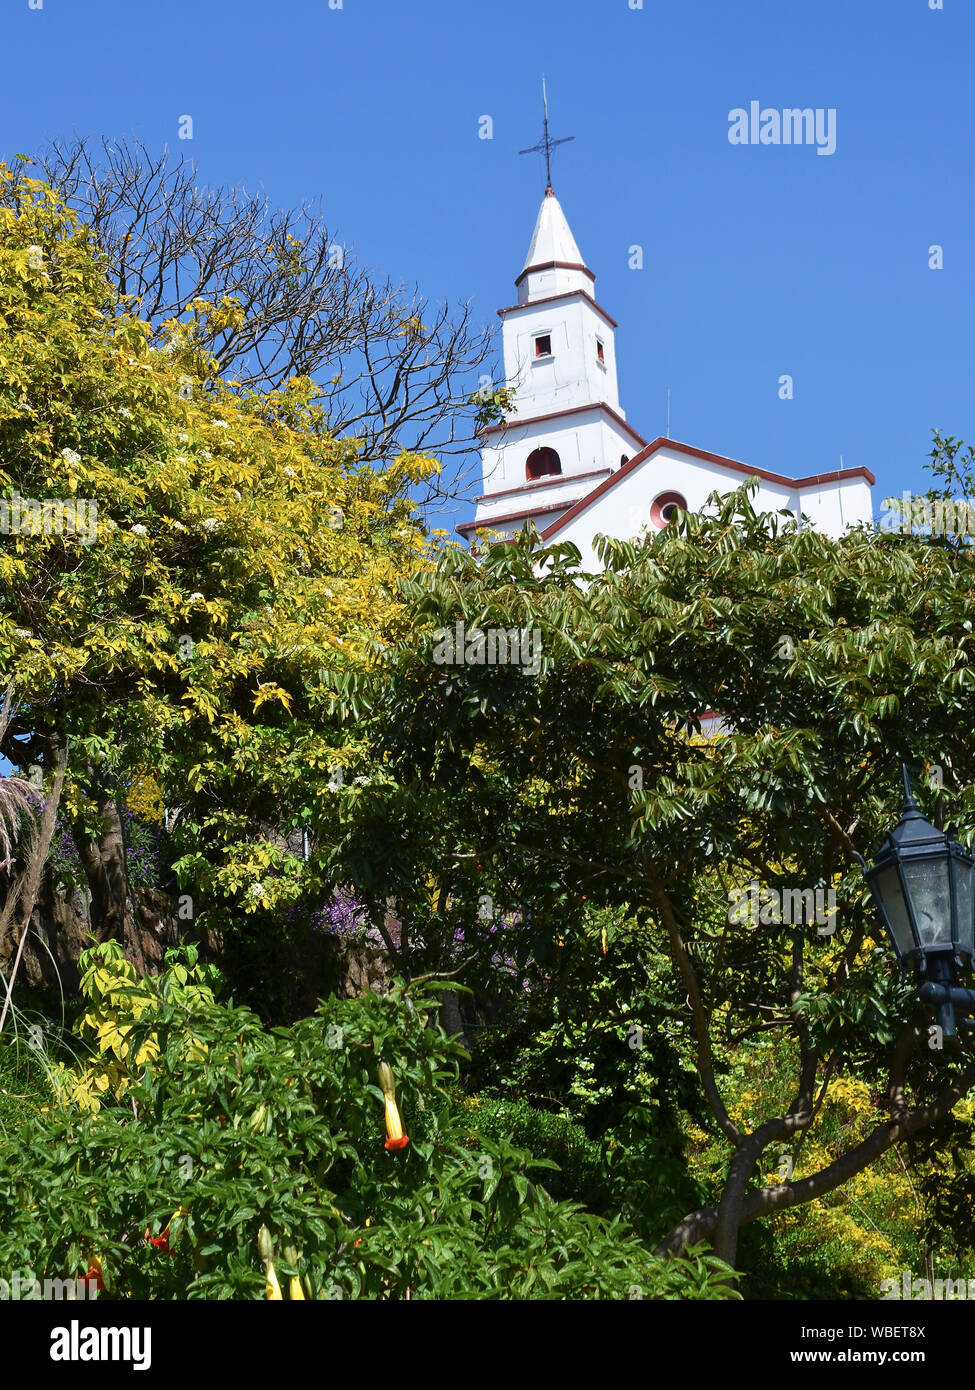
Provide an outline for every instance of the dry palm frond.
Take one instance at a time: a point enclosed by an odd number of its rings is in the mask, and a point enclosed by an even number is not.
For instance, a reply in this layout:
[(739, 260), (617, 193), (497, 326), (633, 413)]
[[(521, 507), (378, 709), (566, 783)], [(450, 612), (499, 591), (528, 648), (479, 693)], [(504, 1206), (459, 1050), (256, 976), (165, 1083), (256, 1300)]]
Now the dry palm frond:
[(11, 887), (0, 915), (0, 942), (4, 942), (10, 924), (18, 910), (21, 928), (17, 950), (9, 978), (2, 981), (6, 993), (0, 1013), (0, 1033), (3, 1028), (10, 1007), (12, 989), (22, 958), (30, 926), (30, 920), (37, 902), (41, 882), (55, 828), (56, 818), (67, 767), (67, 749), (60, 749), (55, 759), (53, 787), (44, 804), (40, 822), (32, 827), (24, 870)]
[[(23, 870), (13, 878), (0, 911), (0, 946), (5, 946), (12, 923), (20, 927), (17, 949), (9, 976), (0, 978), (5, 994), (0, 1012), (0, 1033), (11, 1006), (11, 994), (24, 951), (55, 828), (57, 813), (67, 769), (67, 748), (63, 747), (57, 750), (53, 763), (53, 784), (46, 799), (38, 795), (37, 789), (23, 779), (0, 777), (0, 852), (4, 857), (0, 869), (12, 868), (12, 850), (18, 835), (22, 815), (26, 812), (30, 815), (30, 829), (23, 855)], [(0, 704), (0, 745), (9, 725), (13, 699), (13, 683), (7, 685)]]
[(0, 871), (11, 868), (14, 862), (13, 853), (17, 841), (21, 816), (37, 812), (38, 806), (36, 792), (29, 782), (13, 777), (0, 777)]
[[(39, 811), (37, 791), (30, 783), (21, 778), (0, 776), (0, 872), (13, 866), (13, 852), (19, 834), (21, 817)], [(0, 705), (0, 743), (9, 724), (13, 695), (13, 685), (7, 687)]]

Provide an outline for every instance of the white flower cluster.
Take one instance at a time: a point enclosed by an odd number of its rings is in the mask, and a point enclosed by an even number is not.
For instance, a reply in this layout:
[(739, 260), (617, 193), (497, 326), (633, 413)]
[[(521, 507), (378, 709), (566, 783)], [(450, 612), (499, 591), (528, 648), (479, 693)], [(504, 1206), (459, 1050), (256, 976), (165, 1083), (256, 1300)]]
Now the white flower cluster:
[(64, 448), (61, 452), (61, 457), (72, 467), (78, 466), (81, 462), (81, 457), (79, 453), (69, 448)]

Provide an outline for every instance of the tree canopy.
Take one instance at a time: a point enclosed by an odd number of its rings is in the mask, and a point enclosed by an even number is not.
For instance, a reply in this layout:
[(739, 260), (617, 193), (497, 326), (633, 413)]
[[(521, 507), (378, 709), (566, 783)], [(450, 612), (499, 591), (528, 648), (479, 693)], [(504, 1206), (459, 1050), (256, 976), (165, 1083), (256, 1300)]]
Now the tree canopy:
[[(579, 552), (567, 544), (541, 548), (532, 534), (489, 548), (480, 559), (447, 553), (436, 570), (401, 582), (416, 630), (389, 658), (374, 702), (387, 774), (342, 852), (377, 892), (410, 893), (418, 862), (443, 879), (443, 892), (472, 921), (479, 901), (529, 913), (535, 950), (569, 951), (592, 907), (626, 904), (670, 961), (670, 983), (655, 1024), (676, 1009), (715, 1130), (728, 1146), (730, 1169), (719, 1204), (690, 1213), (672, 1234), (669, 1249), (706, 1235), (723, 1258), (734, 1260), (738, 1229), (749, 1221), (826, 1193), (894, 1144), (945, 1115), (975, 1081), (971, 1057), (927, 1050), (927, 1019), (896, 973), (852, 855), (868, 855), (897, 818), (903, 761), (921, 782), (927, 762), (943, 771), (942, 810), (967, 838), (975, 826), (975, 755), (971, 747), (973, 567), (970, 549), (932, 538), (854, 530), (838, 541), (798, 527), (786, 514), (756, 515), (748, 488), (637, 543), (603, 539), (601, 573), (581, 574)], [(797, 1145), (816, 1120), (825, 1086), (839, 1070), (851, 1071), (884, 1097), (868, 1137), (825, 1169), (793, 1182), (754, 1187), (755, 1163), (771, 1144)], [(793, 1077), (792, 1095), (748, 1127), (732, 1119), (721, 1088), (732, 1050), (770, 1036), (781, 1038)], [(529, 628), (541, 638), (538, 674), (510, 661), (489, 664), (477, 642), (455, 666), (435, 659), (437, 640), (460, 621), (469, 635)], [(833, 926), (731, 911), (752, 884), (765, 890), (836, 892)], [(414, 950), (437, 942), (438, 927), (415, 893)], [(702, 714), (723, 716), (721, 736), (702, 737)]]

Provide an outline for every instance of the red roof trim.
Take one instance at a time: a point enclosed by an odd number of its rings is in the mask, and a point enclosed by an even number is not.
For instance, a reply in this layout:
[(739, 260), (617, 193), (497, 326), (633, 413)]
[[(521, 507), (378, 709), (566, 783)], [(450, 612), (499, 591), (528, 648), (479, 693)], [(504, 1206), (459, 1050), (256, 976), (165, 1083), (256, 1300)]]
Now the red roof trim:
[(523, 310), (532, 309), (539, 305), (550, 303), (572, 297), (579, 296), (586, 300), (601, 316), (612, 329), (618, 328), (618, 324), (587, 292), (581, 289), (562, 291), (555, 295), (547, 296), (497, 310), (498, 316), (503, 317), (508, 314)]
[(704, 451), (665, 437), (658, 437), (642, 451), (577, 503), (561, 518), (549, 526), (542, 534), (541, 539), (547, 543), (555, 534), (628, 474), (664, 447), (707, 462), (715, 463), (727, 469), (782, 485), (797, 491), (812, 487), (822, 483), (859, 478), (865, 478), (872, 486), (876, 481), (873, 474), (866, 468), (847, 469), (811, 476), (798, 480), (755, 467), (750, 467), (736, 460)]
[[(665, 437), (657, 437), (649, 446), (649, 454), (664, 446), (677, 452), (725, 467), (748, 476), (756, 476), (762, 479), (784, 485), (792, 490), (845, 478), (864, 477), (873, 485), (876, 481), (873, 475), (865, 468), (845, 469), (796, 479), (764, 469), (747, 465), (739, 461), (696, 448)], [(627, 466), (636, 463), (634, 458)]]
[(643, 448), (647, 447), (646, 442), (619, 414), (604, 402), (594, 402), (588, 404), (568, 408), (564, 410), (524, 419), (514, 418), (503, 424), (489, 426), (481, 432), (486, 436), (504, 430), (512, 430), (519, 427), (562, 418), (586, 411), (599, 410), (605, 413), (619, 426), (623, 429)]
[(612, 473), (613, 469), (607, 468), (575, 474), (563, 474), (546, 477), (542, 479), (525, 483), (519, 487), (505, 489), (490, 493), (482, 494), (474, 498), (475, 503), (489, 499), (493, 500), (497, 498), (525, 492), (538, 490), (583, 479), (602, 477)]
[(594, 273), (581, 263), (571, 263), (559, 261), (550, 261), (543, 263), (536, 263), (526, 267), (519, 275), (514, 283), (517, 287), (525, 277), (530, 273), (559, 268), (581, 272), (594, 282), (596, 277)]
[(462, 534), (471, 531), (496, 529), (498, 525), (505, 524), (510, 522), (564, 509), (568, 504), (563, 502), (503, 515), (478, 522), (459, 523), (455, 529)]
[(853, 476), (865, 477), (872, 487), (876, 481), (872, 472), (864, 467), (857, 468), (837, 470), (826, 473), (814, 475), (795, 480), (794, 486), (798, 489), (810, 488), (822, 483), (837, 481)]

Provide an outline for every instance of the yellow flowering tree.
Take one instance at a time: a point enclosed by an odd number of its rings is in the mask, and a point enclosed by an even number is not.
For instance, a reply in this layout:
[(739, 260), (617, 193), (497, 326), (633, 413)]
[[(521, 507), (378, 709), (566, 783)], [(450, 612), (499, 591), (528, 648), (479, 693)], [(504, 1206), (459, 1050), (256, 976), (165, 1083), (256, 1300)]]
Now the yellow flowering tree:
[(426, 545), (406, 493), (438, 467), (431, 458), (403, 453), (382, 469), (358, 464), (356, 441), (328, 435), (309, 379), (293, 378), (281, 390), (260, 395), (221, 381), (201, 343), (236, 312), (233, 302), (197, 303), (159, 337), (111, 289), (89, 235), (46, 185), (0, 165), (0, 672), (14, 675), (21, 704), (1, 751), (18, 765), (53, 766), (58, 749), (67, 748), (70, 775), (66, 801), (91, 895), (96, 936), (126, 939), (137, 965), (141, 954), (131, 926), (118, 806), (136, 769), (149, 769), (177, 816), (186, 866), (212, 897), (252, 909), (298, 894), (303, 868), (288, 839), (328, 797), (329, 769), (341, 764), (343, 736), (332, 732), (357, 672), (379, 643), (403, 635), (395, 576), (420, 565)]

